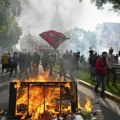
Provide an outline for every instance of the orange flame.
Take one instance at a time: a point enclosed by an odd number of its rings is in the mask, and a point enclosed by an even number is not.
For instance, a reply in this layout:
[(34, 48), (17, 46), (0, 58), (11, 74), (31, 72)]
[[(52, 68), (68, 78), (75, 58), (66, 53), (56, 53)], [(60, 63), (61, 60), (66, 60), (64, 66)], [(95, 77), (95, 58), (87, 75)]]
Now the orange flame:
[(17, 89), (19, 89), (21, 84), (20, 80), (13, 80), (13, 82), (17, 82), (16, 83), (14, 87)]
[(78, 95), (78, 109), (81, 109), (82, 108), (80, 102), (80, 95)]
[(86, 97), (86, 100), (85, 109), (90, 112), (92, 111), (92, 104), (90, 103), (92, 103), (90, 98), (88, 97)]
[[(17, 88), (17, 93), (16, 110), (16, 115), (25, 115), (22, 118), (23, 120), (28, 113), (32, 115), (32, 116), (31, 120), (40, 118), (44, 110), (52, 114), (58, 114), (61, 108), (61, 110), (61, 112), (66, 112), (71, 111), (71, 101), (69, 100), (68, 99), (65, 103), (63, 102), (61, 107), (60, 109), (60, 93), (61, 90), (60, 85), (58, 82), (57, 86), (53, 87), (45, 87), (41, 86), (39, 87), (32, 84), (30, 84), (29, 88), (25, 86), (21, 86), (21, 84), (19, 80), (13, 81), (16, 82), (15, 88)], [(35, 78), (26, 79), (25, 82), (50, 82), (51, 80), (49, 78), (49, 73), (48, 71), (41, 75), (39, 75)], [(65, 86), (62, 88), (70, 89), (70, 82), (62, 85)], [(63, 91), (64, 93), (66, 92), (64, 91)], [(29, 96), (29, 101), (28, 99)]]
[[(63, 88), (61, 89), (60, 85), (58, 82), (57, 86), (53, 87), (46, 87), (40, 86), (42, 87), (34, 86), (34, 84), (30, 84), (29, 88), (25, 86), (21, 86), (20, 80), (15, 80), (12, 82), (16, 82), (15, 87), (17, 89), (17, 93), (16, 110), (16, 115), (23, 115), (22, 119), (26, 118), (25, 117), (28, 113), (32, 116), (31, 119), (33, 120), (38, 119), (42, 120), (41, 117), (44, 111), (50, 112), (49, 113), (53, 116), (58, 115), (61, 108), (61, 112), (66, 113), (71, 112), (71, 102), (70, 100), (62, 101), (62, 105), (60, 109), (60, 102), (61, 102), (59, 98), (60, 98), (61, 93), (60, 92), (62, 89), (62, 93), (67, 94), (66, 92), (67, 90), (71, 88), (70, 83), (70, 82), (63, 84)], [(53, 81), (49, 79), (49, 72), (47, 71), (41, 75), (39, 75), (35, 78), (30, 78), (25, 80), (25, 82), (49, 82)], [(86, 103), (84, 108), (81, 106), (80, 101), (80, 96), (78, 96), (78, 109), (84, 109), (91, 112), (92, 108), (91, 101), (89, 97), (86, 98)], [(72, 89), (72, 90), (74, 94), (74, 89)], [(64, 87), (66, 90), (65, 92), (64, 88), (63, 90)]]

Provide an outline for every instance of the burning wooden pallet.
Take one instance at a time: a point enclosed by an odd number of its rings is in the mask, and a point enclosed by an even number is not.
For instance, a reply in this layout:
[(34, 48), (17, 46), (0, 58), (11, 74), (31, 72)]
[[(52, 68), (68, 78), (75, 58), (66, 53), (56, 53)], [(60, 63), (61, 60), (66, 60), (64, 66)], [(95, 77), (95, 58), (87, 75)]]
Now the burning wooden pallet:
[(77, 98), (77, 83), (75, 82), (18, 82), (11, 82), (10, 84), (9, 101), (9, 105), (8, 116), (13, 118), (14, 117), (19, 117), (22, 119), (26, 119), (24, 118), (28, 117), (32, 119), (42, 119), (45, 113), (52, 117), (53, 117), (59, 114), (64, 114), (70, 112), (77, 112), (75, 111), (78, 107)]

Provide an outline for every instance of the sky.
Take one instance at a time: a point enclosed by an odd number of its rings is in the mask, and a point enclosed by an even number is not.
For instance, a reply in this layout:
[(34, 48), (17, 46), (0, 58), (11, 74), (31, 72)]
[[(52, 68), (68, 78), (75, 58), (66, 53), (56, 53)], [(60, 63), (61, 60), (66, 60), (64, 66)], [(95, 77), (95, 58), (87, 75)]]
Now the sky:
[[(105, 5), (103, 10), (98, 10), (95, 5), (90, 3), (90, 0), (83, 0), (83, 2), (79, 2), (79, 0), (58, 0), (58, 3), (59, 7), (58, 6), (60, 16), (63, 23), (63, 28), (64, 26), (65, 31), (72, 29), (74, 29), (74, 27), (77, 27), (82, 28), (86, 30), (95, 31), (97, 24), (100, 24), (104, 22), (115, 22), (119, 23), (120, 19), (120, 16), (117, 15), (119, 14), (112, 11), (110, 11), (108, 10), (112, 7), (111, 6), (110, 4)], [(22, 27), (23, 33), (24, 34), (28, 33), (29, 30), (32, 34), (37, 35), (41, 32), (46, 31), (51, 28), (50, 27), (51, 21), (53, 17), (54, 13), (56, 9), (56, 2), (57, 0), (21, 0), (22, 2), (22, 7), (23, 9), (21, 14), (17, 19), (18, 24), (19, 22), (20, 27)]]

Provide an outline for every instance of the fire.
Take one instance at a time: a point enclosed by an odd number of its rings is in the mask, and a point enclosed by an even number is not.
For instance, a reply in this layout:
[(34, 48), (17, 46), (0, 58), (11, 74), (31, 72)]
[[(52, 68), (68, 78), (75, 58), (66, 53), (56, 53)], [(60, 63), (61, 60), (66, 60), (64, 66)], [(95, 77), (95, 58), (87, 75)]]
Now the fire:
[(17, 89), (19, 89), (21, 84), (20, 80), (14, 80), (12, 81), (17, 83), (16, 84), (14, 87)]
[(91, 112), (92, 110), (92, 102), (90, 98), (88, 97), (86, 97), (86, 102), (83, 108), (80, 103), (80, 96), (78, 96), (78, 109), (85, 109), (86, 111)]
[(88, 97), (86, 97), (86, 101), (85, 108), (86, 110), (91, 112), (92, 110), (92, 104), (90, 103), (92, 103), (90, 98)]
[[(30, 115), (31, 120), (35, 120), (37, 119), (42, 120), (44, 115), (48, 114), (48, 116), (55, 116), (61, 112), (61, 113), (65, 113), (72, 112), (71, 109), (71, 102), (75, 102), (77, 98), (77, 96), (75, 84), (74, 84), (70, 82), (53, 82), (53, 80), (50, 80), (49, 76), (49, 72), (48, 71), (44, 73), (33, 78), (33, 77), (30, 78), (25, 80), (25, 82), (20, 82), (20, 80), (16, 80), (12, 82), (15, 82), (16, 96), (17, 94), (16, 101), (16, 115), (22, 115), (22, 119), (25, 119), (26, 116)], [(78, 108), (82, 110), (83, 109), (84, 109), (89, 112), (91, 112), (92, 108), (91, 101), (89, 97), (86, 98), (86, 103), (84, 107), (82, 107), (79, 101), (80, 101), (80, 96), (78, 96)], [(46, 120), (48, 119), (43, 119)]]
[(79, 103), (80, 99), (80, 94), (78, 97), (78, 109), (81, 109), (82, 108), (80, 102)]
[[(69, 100), (65, 100), (61, 102), (60, 98), (61, 94), (60, 91), (64, 94), (64, 98), (68, 93), (70, 88), (70, 82), (63, 84), (58, 83), (55, 85), (49, 80), (49, 76), (48, 72), (47, 72), (42, 75), (39, 75), (35, 78), (26, 79), (24, 83), (25, 83), (25, 85), (21, 85), (21, 84), (20, 80), (13, 81), (16, 82), (15, 87), (17, 92), (16, 109), (16, 115), (23, 115), (22, 119), (26, 119), (25, 118), (28, 114), (32, 116), (31, 119), (40, 119), (42, 115), (45, 111), (50, 112), (48, 113), (56, 115), (59, 114), (60, 109), (62, 113), (66, 112), (71, 111), (71, 101)], [(48, 88), (47, 83), (48, 81), (49, 85), (53, 86), (54, 87), (49, 87)], [(36, 83), (36, 85), (31, 83)], [(27, 84), (28, 82), (31, 84)], [(60, 107), (60, 103), (62, 104)], [(42, 83), (43, 85), (43, 86), (41, 85)]]

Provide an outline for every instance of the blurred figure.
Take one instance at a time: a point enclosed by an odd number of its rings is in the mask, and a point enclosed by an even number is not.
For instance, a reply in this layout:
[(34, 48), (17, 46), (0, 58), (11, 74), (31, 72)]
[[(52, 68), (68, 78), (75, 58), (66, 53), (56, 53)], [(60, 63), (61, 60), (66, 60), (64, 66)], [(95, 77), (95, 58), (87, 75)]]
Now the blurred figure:
[(85, 67), (85, 56), (83, 55), (81, 55), (80, 60), (80, 62), (84, 64)]
[(76, 68), (76, 61), (75, 54), (73, 54), (70, 52), (68, 59), (69, 57), (69, 74), (71, 78), (72, 81), (75, 82), (75, 78)]
[(65, 56), (63, 56), (60, 62), (60, 68), (59, 72), (60, 76), (60, 81), (62, 77), (63, 75), (64, 77), (64, 81), (66, 81), (66, 77), (65, 64)]
[(19, 68), (20, 72), (19, 73), (19, 77), (21, 77), (21, 75), (25, 73), (26, 76), (28, 76), (27, 71), (27, 58), (25, 53), (20, 53), (19, 56)]
[(3, 54), (2, 57), (1, 63), (2, 65), (2, 75), (4, 71), (5, 68), (7, 70), (10, 66), (9, 62), (10, 64), (10, 57), (11, 57), (9, 53), (8, 54), (7, 52)]
[(32, 63), (34, 71), (34, 72), (38, 73), (40, 60), (40, 56), (35, 52), (32, 57)]
[(55, 64), (55, 60), (54, 55), (50, 55), (48, 60), (48, 64), (50, 69), (49, 75), (52, 76), (53, 74), (53, 67)]
[(74, 56), (76, 61), (75, 65), (76, 63), (76, 72), (78, 72), (79, 66), (80, 56), (80, 52), (78, 50), (78, 52), (74, 54)]
[(114, 56), (113, 53), (113, 48), (111, 48), (110, 47), (109, 52), (106, 58), (108, 67), (108, 74), (107, 81), (107, 85), (109, 85), (110, 73), (112, 74), (112, 85), (116, 86), (116, 69), (114, 65), (115, 61), (116, 61)]
[(14, 69), (15, 71), (15, 76), (16, 76), (18, 71), (17, 70), (18, 63), (19, 59), (17, 53), (18, 52), (14, 52), (10, 60), (10, 66), (11, 68), (10, 73), (10, 77), (12, 76)]
[(96, 72), (95, 73), (95, 68), (96, 60), (97, 60), (99, 56), (98, 57), (97, 52), (95, 52), (91, 57), (91, 64), (90, 62), (91, 66), (90, 74), (91, 74), (90, 78), (91, 80), (95, 80)]
[(27, 71), (28, 69), (31, 76), (31, 67), (32, 57), (30, 53), (29, 52), (26, 54), (26, 58), (27, 62), (26, 61), (27, 65)]
[(107, 72), (107, 61), (106, 60), (107, 52), (102, 52), (102, 55), (97, 59), (96, 64), (96, 79), (95, 92), (98, 93), (98, 88), (102, 82), (102, 84), (101, 97), (104, 98), (105, 98), (104, 91), (105, 93), (106, 86)]
[(42, 57), (41, 60), (42, 66), (44, 71), (48, 70), (47, 69), (48, 63), (48, 53), (45, 52)]

